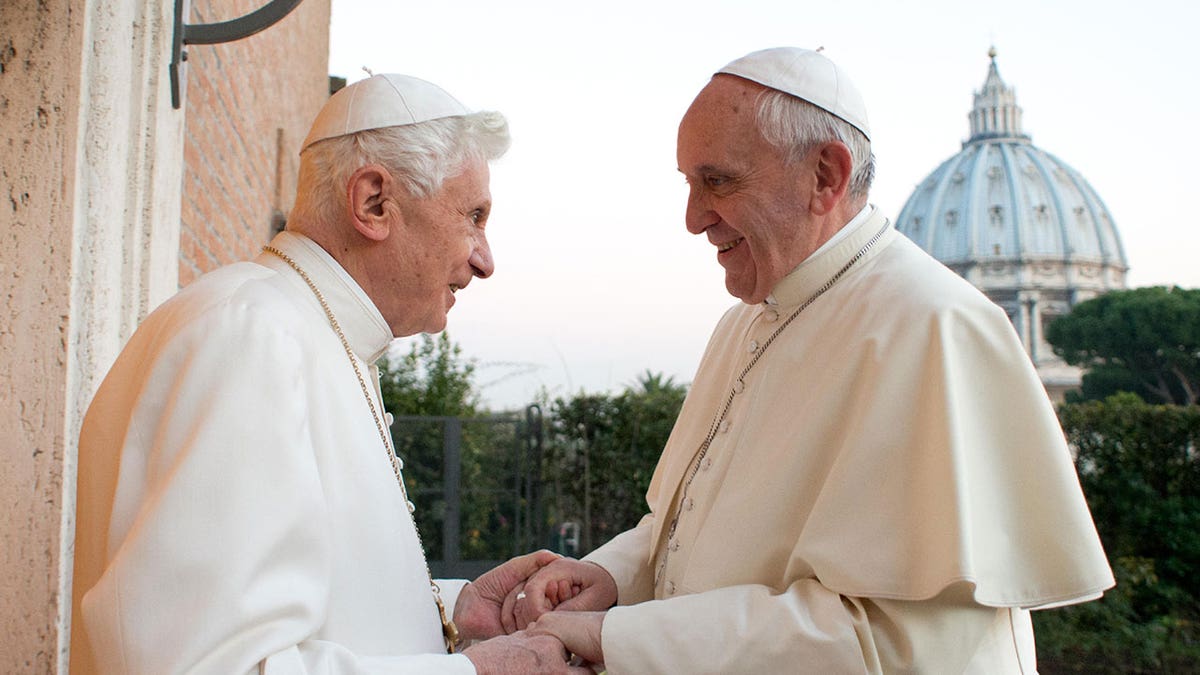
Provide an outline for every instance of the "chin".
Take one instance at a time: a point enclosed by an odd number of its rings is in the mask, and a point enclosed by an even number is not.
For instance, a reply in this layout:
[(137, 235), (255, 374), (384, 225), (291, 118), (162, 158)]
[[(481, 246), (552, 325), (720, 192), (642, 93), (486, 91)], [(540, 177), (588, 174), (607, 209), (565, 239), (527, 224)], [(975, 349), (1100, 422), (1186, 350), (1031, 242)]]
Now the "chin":
[(442, 332), (445, 328), (447, 324), (445, 314), (438, 320), (431, 320), (423, 323), (411, 322), (402, 326), (392, 325), (392, 333), (394, 338), (402, 338), (412, 336), (418, 334), (436, 334)]
[(759, 304), (765, 301), (769, 294), (770, 293), (758, 294), (753, 291), (754, 290), (738, 292), (733, 289), (727, 289), (731, 296), (733, 296), (745, 304), (750, 305), (754, 305)]
[(726, 289), (729, 294), (746, 304), (751, 305), (763, 303), (770, 294), (771, 288), (761, 289), (762, 283), (757, 276), (747, 279), (743, 276), (739, 279), (727, 274), (725, 280)]
[(750, 297), (753, 293), (753, 289), (747, 289), (738, 284), (734, 281), (727, 278), (726, 283), (726, 288), (728, 293), (735, 298), (747, 304), (753, 304)]

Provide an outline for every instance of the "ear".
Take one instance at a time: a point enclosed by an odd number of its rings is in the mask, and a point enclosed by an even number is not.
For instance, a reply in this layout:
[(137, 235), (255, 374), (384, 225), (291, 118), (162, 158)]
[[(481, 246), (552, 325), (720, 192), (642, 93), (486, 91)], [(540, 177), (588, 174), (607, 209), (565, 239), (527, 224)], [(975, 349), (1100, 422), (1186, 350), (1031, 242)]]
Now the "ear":
[(354, 228), (363, 236), (372, 241), (382, 241), (386, 239), (400, 214), (393, 196), (395, 183), (387, 169), (379, 165), (366, 165), (354, 171), (348, 182), (347, 189), (349, 216)]
[(839, 142), (829, 142), (816, 149), (814, 170), (816, 181), (810, 202), (811, 211), (817, 215), (825, 215), (832, 211), (843, 199), (848, 191), (852, 173), (852, 158), (847, 147)]

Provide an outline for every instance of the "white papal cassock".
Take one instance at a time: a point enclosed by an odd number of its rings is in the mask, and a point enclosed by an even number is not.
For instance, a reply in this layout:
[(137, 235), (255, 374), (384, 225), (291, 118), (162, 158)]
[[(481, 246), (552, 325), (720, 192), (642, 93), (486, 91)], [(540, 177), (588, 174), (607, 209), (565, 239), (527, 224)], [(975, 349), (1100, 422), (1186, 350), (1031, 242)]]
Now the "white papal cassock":
[[(690, 673), (1032, 673), (1036, 667), (1029, 609), (1092, 599), (1114, 584), (1054, 412), (1006, 315), (973, 287), (898, 234), (873, 210), (854, 219), (843, 235), (804, 262), (776, 287), (768, 303), (732, 307), (714, 332), (648, 491), (649, 516), (588, 558), (610, 571), (619, 586), (619, 604), (604, 621), (602, 640), (609, 674)], [(787, 327), (738, 386), (736, 378), (780, 324), (883, 229), (883, 236), (839, 281)], [(738, 392), (686, 494), (681, 494), (696, 453), (731, 390)], [(669, 522), (677, 509), (681, 515), (674, 538), (669, 538)]]
[[(354, 370), (315, 296), (300, 277), (279, 258), (266, 254), (203, 276), (150, 315), (121, 354), (89, 408), (81, 434), (76, 538), (71, 672), (112, 674), (239, 673), (475, 673), (467, 657), (445, 655), (440, 627), (414, 525)], [(393, 339), (390, 328), (365, 293), (329, 255), (305, 237), (283, 232), (272, 242), (302, 266), (321, 290), (344, 331), (381, 414), (376, 362)], [(452, 610), (457, 588), (447, 584), (443, 592)]]

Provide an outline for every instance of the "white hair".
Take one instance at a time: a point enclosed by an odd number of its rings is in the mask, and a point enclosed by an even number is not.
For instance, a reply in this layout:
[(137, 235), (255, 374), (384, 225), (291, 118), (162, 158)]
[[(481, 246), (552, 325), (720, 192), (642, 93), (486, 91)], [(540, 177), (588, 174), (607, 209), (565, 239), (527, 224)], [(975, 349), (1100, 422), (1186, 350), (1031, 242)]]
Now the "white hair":
[(848, 192), (851, 196), (863, 197), (867, 195), (874, 177), (874, 157), (867, 137), (848, 123), (820, 108), (794, 96), (775, 90), (768, 89), (760, 94), (758, 101), (757, 121), (760, 132), (769, 143), (784, 152), (788, 163), (800, 162), (817, 144), (838, 140), (849, 149), (852, 160), (852, 172)]
[(500, 112), (485, 111), (463, 115), (435, 119), (415, 124), (372, 129), (319, 141), (302, 151), (296, 200), (289, 217), (294, 222), (330, 223), (339, 221), (346, 214), (347, 183), (355, 170), (369, 164), (382, 164), (414, 198), (424, 198), (436, 193), (446, 179), (458, 175), (469, 161), (481, 159), (489, 162), (503, 156), (511, 142), (506, 119)]

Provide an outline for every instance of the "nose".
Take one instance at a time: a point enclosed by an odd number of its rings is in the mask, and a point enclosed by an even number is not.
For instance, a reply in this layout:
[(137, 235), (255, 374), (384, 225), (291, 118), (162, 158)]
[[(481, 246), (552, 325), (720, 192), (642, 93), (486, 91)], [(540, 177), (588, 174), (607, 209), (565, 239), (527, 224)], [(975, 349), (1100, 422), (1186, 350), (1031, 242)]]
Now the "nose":
[(715, 212), (708, 208), (704, 200), (694, 186), (689, 192), (685, 215), (685, 222), (688, 231), (693, 234), (701, 234), (719, 221), (719, 217)]
[(480, 244), (474, 248), (469, 260), (474, 276), (481, 278), (487, 278), (491, 276), (494, 271), (494, 263), (490, 247), (485, 237), (481, 237)]

